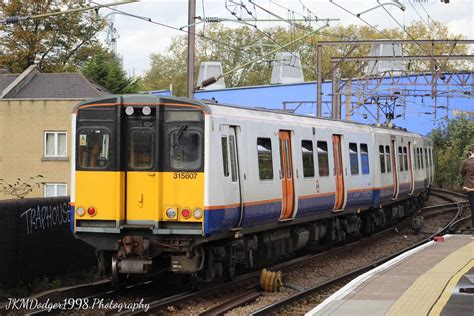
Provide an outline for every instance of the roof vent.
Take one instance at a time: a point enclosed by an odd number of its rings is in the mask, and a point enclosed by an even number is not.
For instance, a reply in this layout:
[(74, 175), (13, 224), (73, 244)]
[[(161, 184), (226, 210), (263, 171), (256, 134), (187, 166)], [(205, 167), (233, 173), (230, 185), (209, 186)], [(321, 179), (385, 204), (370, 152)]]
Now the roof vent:
[[(377, 61), (370, 61), (367, 63), (366, 72), (367, 75), (374, 75), (382, 73), (386, 71), (393, 71), (393, 74), (398, 74), (405, 69), (404, 62), (403, 60), (381, 60)], [(373, 44), (369, 56), (396, 57), (403, 57), (403, 52), (401, 44), (382, 43), (376, 43), (378, 44)]]
[[(199, 72), (198, 81), (198, 86), (203, 81), (209, 78), (213, 77), (217, 78), (219, 75), (223, 74), (222, 66), (221, 62), (206, 61), (201, 63)], [(223, 77), (216, 82), (210, 85), (203, 88), (205, 90), (223, 89), (226, 88), (225, 82)]]
[(304, 77), (301, 65), (301, 60), (298, 52), (280, 52), (275, 54), (275, 59), (272, 66), (273, 66), (271, 80), (271, 84), (280, 84), (299, 83), (304, 82)]

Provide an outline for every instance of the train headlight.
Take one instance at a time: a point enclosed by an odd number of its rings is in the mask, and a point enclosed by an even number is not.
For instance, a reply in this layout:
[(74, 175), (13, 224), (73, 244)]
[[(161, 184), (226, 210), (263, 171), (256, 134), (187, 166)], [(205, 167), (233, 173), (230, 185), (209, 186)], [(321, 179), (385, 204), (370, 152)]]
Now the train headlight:
[(167, 217), (170, 218), (175, 218), (177, 214), (176, 210), (175, 210), (172, 208), (168, 208), (166, 212)]
[(181, 212), (181, 215), (185, 218), (187, 219), (188, 218), (191, 216), (191, 211), (187, 208), (183, 208)]
[(80, 217), (84, 216), (85, 212), (83, 208), (81, 207), (80, 207), (76, 209), (76, 214)]
[(193, 213), (193, 216), (197, 219), (203, 218), (202, 217), (203, 213), (201, 209), (200, 208), (196, 208)]
[(125, 109), (125, 111), (126, 115), (130, 116), (134, 114), (134, 108), (131, 106), (127, 106)]
[(97, 213), (95, 208), (94, 207), (90, 207), (87, 209), (87, 213), (91, 216), (95, 216), (96, 214)]
[(146, 106), (142, 108), (142, 111), (143, 115), (147, 116), (151, 114), (151, 108), (148, 106)]

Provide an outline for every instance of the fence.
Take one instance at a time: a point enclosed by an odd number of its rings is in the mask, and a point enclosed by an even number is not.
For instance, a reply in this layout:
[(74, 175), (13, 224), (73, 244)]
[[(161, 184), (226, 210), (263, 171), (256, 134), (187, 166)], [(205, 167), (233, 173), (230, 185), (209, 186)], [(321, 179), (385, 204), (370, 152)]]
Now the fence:
[(64, 197), (60, 198), (35, 198), (0, 201), (0, 287), (11, 286), (21, 281), (28, 282), (37, 277), (63, 274), (78, 269), (93, 266), (96, 261), (93, 248), (81, 241), (75, 239), (70, 230), (70, 217), (69, 198)]

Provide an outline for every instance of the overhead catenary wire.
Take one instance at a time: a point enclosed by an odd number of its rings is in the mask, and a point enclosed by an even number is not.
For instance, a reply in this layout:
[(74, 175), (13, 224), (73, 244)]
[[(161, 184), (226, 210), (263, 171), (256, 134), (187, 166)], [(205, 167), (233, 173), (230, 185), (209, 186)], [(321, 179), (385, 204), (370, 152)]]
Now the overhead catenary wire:
[[(364, 19), (359, 16), (358, 16), (349, 10), (340, 5), (333, 0), (329, 0), (330, 3), (332, 3), (341, 9), (353, 16), (359, 19), (370, 27), (378, 33), (387, 38), (393, 41), (392, 37), (386, 34), (378, 29), (373, 25), (368, 22)], [(408, 33), (407, 33), (415, 42), (415, 43), (423, 49), (423, 47)], [(455, 79), (454, 79), (461, 88), (465, 89), (461, 83), (460, 83)], [(405, 30), (396, 19), (394, 19), (397, 23), (399, 25)], [(402, 50), (406, 50), (406, 48), (402, 46), (401, 45)], [(383, 6), (382, 7), (383, 9), (388, 12)], [(435, 66), (436, 64), (436, 60), (434, 60), (435, 62)]]

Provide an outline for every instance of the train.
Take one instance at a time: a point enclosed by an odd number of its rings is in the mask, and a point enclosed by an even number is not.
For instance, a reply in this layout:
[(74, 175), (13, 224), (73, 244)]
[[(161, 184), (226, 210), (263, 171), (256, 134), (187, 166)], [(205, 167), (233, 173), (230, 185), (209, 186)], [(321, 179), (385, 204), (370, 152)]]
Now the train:
[(176, 97), (137, 94), (133, 95), (109, 95), (81, 102), (74, 109), (72, 115), (72, 152), (71, 226), (74, 236), (97, 248), (100, 271), (111, 273), (114, 286), (119, 286), (126, 276), (149, 273), (162, 269), (178, 274), (191, 276), (193, 280), (208, 281), (218, 278), (233, 278), (238, 271), (266, 265), (312, 245), (330, 245), (375, 232), (419, 209), (428, 198), (434, 175), (433, 144), (429, 138), (399, 128), (376, 126), (289, 113), (284, 111), (220, 104), (214, 100), (194, 100)]

